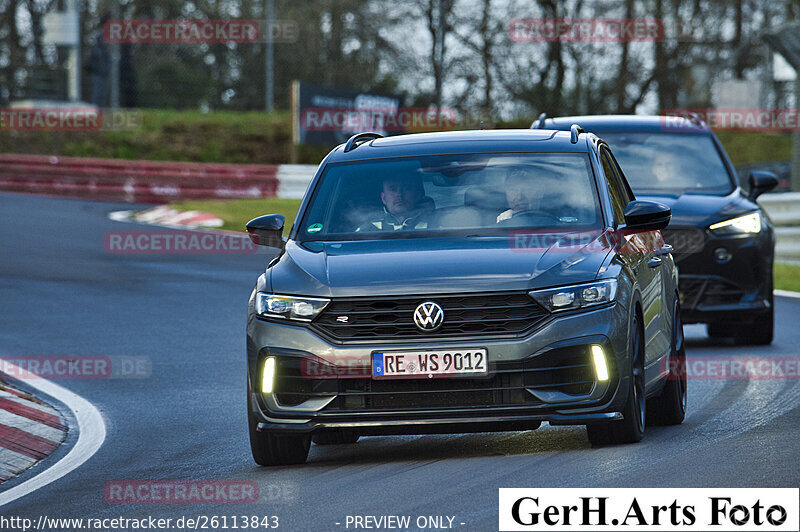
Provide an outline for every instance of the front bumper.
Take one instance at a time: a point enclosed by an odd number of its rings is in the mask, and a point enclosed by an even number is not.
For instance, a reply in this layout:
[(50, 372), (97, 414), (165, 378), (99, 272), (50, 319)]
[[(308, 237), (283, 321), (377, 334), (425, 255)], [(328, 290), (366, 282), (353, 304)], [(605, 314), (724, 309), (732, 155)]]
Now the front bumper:
[[(251, 312), (248, 322), (248, 360), (249, 406), (261, 430), (310, 433), (318, 430), (341, 429), (355, 430), (361, 434), (407, 434), (531, 429), (544, 420), (554, 424), (583, 424), (617, 418), (627, 397), (629, 374), (619, 368), (628, 368), (627, 340), (629, 325), (627, 312), (621, 304), (599, 309), (550, 317), (524, 337), (509, 339), (465, 339), (420, 343), (332, 344), (307, 327), (259, 320)], [(371, 354), (376, 351), (445, 349), (452, 348), (466, 349), (479, 347), (487, 349), (489, 373), (488, 377), (415, 379), (372, 379), (370, 367)], [(611, 375), (608, 381), (598, 382), (588, 358), (589, 346), (593, 344), (603, 345)], [(258, 389), (264, 359), (270, 356), (277, 358), (276, 393), (261, 393)]]
[[(772, 272), (774, 244), (771, 230), (764, 230), (758, 234), (722, 237), (713, 236), (709, 231), (703, 231), (702, 247), (680, 250), (680, 244), (674, 245), (676, 262), (679, 272), (679, 294), (681, 301), (681, 315), (684, 323), (749, 323), (771, 308)], [(717, 253), (722, 250), (730, 257), (726, 262), (718, 260)], [(685, 231), (701, 231), (686, 227)]]

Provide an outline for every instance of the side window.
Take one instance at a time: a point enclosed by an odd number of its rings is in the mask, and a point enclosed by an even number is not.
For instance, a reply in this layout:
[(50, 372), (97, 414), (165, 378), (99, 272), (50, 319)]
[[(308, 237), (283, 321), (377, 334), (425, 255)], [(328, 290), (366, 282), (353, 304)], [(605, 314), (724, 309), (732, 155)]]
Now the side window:
[(622, 195), (626, 205), (636, 199), (624, 174), (617, 161), (611, 152), (606, 152), (610, 159), (616, 172), (617, 177)]
[(607, 151), (602, 149), (600, 158), (602, 163), (605, 176), (610, 195), (616, 223), (624, 223), (624, 209), (627, 204), (624, 200), (611, 162)]

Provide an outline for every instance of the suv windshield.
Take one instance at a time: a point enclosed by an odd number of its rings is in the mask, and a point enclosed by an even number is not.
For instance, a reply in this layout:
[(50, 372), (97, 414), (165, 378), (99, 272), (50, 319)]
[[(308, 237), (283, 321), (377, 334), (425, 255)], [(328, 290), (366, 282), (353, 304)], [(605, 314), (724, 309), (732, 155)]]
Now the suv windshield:
[(657, 133), (597, 133), (611, 146), (620, 165), (634, 192), (638, 194), (673, 194), (690, 193), (723, 195), (731, 192), (733, 188), (731, 180), (719, 153), (710, 136)]
[(588, 157), (581, 154), (540, 153), (536, 154), (469, 154), (408, 157), (328, 164), (298, 229), (297, 241), (390, 238), (417, 238), (430, 236), (507, 234), (515, 229), (530, 228), (556, 232), (584, 231), (601, 227), (603, 223)]

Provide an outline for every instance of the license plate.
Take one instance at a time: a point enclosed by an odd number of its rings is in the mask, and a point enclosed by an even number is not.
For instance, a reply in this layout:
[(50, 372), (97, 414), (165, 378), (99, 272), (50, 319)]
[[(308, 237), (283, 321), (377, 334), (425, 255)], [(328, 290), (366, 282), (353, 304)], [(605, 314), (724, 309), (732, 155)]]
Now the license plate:
[(408, 351), (400, 352), (376, 352), (372, 354), (372, 374), (374, 378), (390, 377), (427, 378), (444, 375), (462, 375), (483, 376), (488, 374), (487, 349), (465, 349), (463, 350)]

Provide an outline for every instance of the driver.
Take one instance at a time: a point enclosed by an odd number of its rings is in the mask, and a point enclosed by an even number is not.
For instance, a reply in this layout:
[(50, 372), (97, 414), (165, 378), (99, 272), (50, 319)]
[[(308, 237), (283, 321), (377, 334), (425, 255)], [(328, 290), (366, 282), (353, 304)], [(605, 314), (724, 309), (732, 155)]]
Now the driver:
[(652, 172), (659, 185), (664, 185), (670, 181), (675, 175), (674, 165), (671, 155), (661, 152), (656, 154), (653, 163)]
[(421, 179), (415, 177), (392, 177), (384, 179), (380, 196), (383, 207), (379, 217), (358, 227), (355, 231), (391, 231), (421, 229), (427, 229), (429, 225), (429, 217), (431, 210), (426, 203)]
[(510, 219), (518, 213), (530, 210), (534, 208), (534, 203), (538, 199), (533, 189), (533, 181), (524, 167), (513, 167), (508, 170), (505, 182), (506, 190), (506, 197), (509, 208), (498, 215), (496, 221), (498, 223)]
[(695, 173), (686, 170), (682, 159), (665, 152), (658, 152), (653, 159), (652, 173), (655, 178), (655, 182), (659, 188), (670, 188), (677, 189), (698, 188), (704, 186), (695, 177)]

